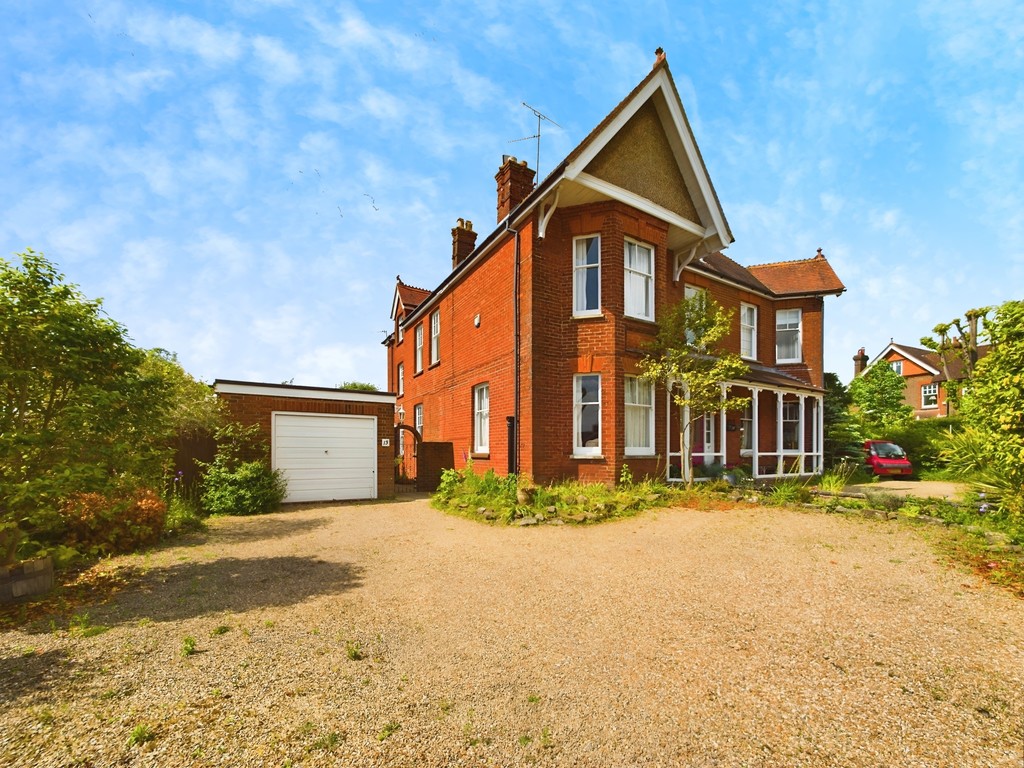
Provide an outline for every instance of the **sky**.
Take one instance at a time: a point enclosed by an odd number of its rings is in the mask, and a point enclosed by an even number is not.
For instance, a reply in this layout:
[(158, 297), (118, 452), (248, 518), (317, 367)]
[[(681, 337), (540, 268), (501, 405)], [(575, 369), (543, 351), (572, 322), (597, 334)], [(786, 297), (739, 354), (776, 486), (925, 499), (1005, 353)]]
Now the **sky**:
[(873, 358), (892, 340), (910, 345), (968, 309), (1024, 298), (1024, 6), (1019, 0), (699, 2), (523, 2), (240, 0), (200, 2), (24, 0), (0, 6), (0, 256), (14, 262), (27, 247), (42, 252), (89, 298), (99, 298), (137, 346), (170, 350), (193, 377), (331, 387), (355, 380), (387, 387), (384, 346), (396, 278), (432, 290), (451, 269), (451, 229), (459, 218), (470, 219), (481, 240), (496, 226), (495, 174), (505, 153), (536, 163), (536, 128), (535, 108), (552, 120), (542, 124), (539, 171), (542, 178), (651, 70), (655, 49), (662, 46), (735, 240), (725, 253), (744, 266), (811, 257), (821, 247), (848, 291), (825, 302), (825, 368), (848, 382), (859, 346)]

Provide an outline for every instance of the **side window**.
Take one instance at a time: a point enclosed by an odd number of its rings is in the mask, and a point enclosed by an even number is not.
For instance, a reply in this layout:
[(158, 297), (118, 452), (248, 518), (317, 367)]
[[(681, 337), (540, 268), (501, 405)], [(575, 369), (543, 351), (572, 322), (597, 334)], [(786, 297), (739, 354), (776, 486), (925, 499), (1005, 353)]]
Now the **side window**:
[(600, 238), (595, 236), (576, 238), (574, 242), (573, 285), (573, 316), (595, 315), (600, 313)]
[(404, 363), (399, 363), (397, 367), (397, 392), (398, 396), (404, 396)]
[(574, 376), (574, 454), (579, 456), (600, 455), (601, 449), (600, 444), (601, 410), (600, 393), (601, 377), (597, 374), (583, 374)]
[(474, 453), (489, 453), (489, 384), (481, 384), (474, 388), (473, 393), (474, 422)]
[(753, 360), (757, 358), (757, 307), (753, 305), (742, 303), (740, 309), (740, 325), (741, 357)]
[(421, 323), (416, 327), (415, 334), (415, 372), (419, 373), (423, 371), (423, 351), (424, 335), (423, 324)]
[(632, 317), (654, 321), (654, 248), (626, 239), (624, 256), (625, 268), (625, 314)]
[(430, 364), (433, 365), (439, 362), (440, 323), (440, 309), (431, 314)]
[(801, 362), (801, 309), (784, 309), (776, 311), (776, 363), (782, 363)]

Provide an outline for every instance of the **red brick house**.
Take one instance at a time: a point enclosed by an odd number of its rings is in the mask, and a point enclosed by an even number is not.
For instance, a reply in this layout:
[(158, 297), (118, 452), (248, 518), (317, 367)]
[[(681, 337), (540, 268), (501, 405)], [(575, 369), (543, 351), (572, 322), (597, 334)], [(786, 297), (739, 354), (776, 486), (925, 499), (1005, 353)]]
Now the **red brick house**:
[[(541, 482), (567, 478), (614, 483), (625, 463), (635, 476), (684, 477), (690, 468), (680, 466), (680, 415), (665, 387), (645, 385), (637, 376), (637, 365), (663, 311), (693, 291), (706, 290), (722, 305), (736, 310), (728, 345), (747, 359), (751, 374), (725, 389), (754, 400), (745, 414), (714, 413), (701, 420), (693, 438), (695, 463), (746, 464), (758, 477), (817, 471), (822, 462), (823, 298), (846, 290), (821, 253), (809, 259), (744, 268), (721, 253), (733, 239), (662, 53), (651, 72), (538, 186), (526, 164), (507, 156), (497, 174), (497, 227), (479, 242), (470, 222), (460, 219), (452, 232), (452, 271), (432, 292), (397, 282), (392, 309), (394, 329), (387, 340), (390, 391), (397, 393), (397, 421), (415, 427), (426, 441), (452, 442), (457, 467), (472, 459), (478, 469), (523, 473)], [(403, 430), (399, 448), (410, 474), (415, 474), (412, 436)]]
[[(950, 416), (956, 411), (948, 401), (946, 388), (948, 381), (959, 382), (964, 378), (962, 362), (958, 359), (949, 360), (948, 379), (939, 354), (930, 349), (899, 344), (892, 342), (870, 362), (863, 348), (853, 357), (855, 376), (859, 375), (869, 367), (879, 362), (886, 362), (905, 378), (906, 384), (903, 400), (914, 409), (915, 418), (922, 419)], [(987, 354), (989, 345), (979, 345), (978, 350), (979, 359)]]

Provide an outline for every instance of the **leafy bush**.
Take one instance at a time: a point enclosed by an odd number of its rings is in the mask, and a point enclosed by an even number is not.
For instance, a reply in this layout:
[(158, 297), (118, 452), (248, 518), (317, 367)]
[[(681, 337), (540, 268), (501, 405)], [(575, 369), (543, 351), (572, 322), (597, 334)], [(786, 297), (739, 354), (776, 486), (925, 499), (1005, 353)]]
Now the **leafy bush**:
[(915, 472), (939, 470), (943, 465), (941, 454), (950, 437), (961, 430), (961, 421), (956, 418), (942, 418), (940, 419), (923, 419), (911, 422), (903, 427), (890, 430), (884, 437), (901, 446), (906, 451), (914, 466)]
[(244, 515), (264, 514), (275, 510), (286, 496), (286, 484), (280, 472), (272, 469), (263, 461), (232, 462), (221, 453), (207, 467), (202, 483), (201, 503), (204, 510), (209, 514)]
[(159, 538), (164, 529), (167, 506), (152, 490), (143, 488), (109, 494), (86, 492), (73, 494), (61, 506), (60, 512), (65, 528), (64, 543), (85, 554), (96, 555), (107, 555), (130, 552), (138, 548), (154, 544)]

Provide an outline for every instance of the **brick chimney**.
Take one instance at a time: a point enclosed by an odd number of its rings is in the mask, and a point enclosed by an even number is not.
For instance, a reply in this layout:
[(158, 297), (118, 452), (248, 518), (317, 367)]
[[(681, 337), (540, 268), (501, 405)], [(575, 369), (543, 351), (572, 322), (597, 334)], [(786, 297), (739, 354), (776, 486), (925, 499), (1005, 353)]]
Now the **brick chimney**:
[(853, 358), (854, 364), (854, 378), (862, 374), (866, 368), (869, 359), (865, 352), (865, 348), (861, 347)]
[(510, 212), (524, 200), (534, 188), (534, 180), (535, 171), (528, 168), (526, 161), (518, 161), (514, 156), (504, 155), (502, 165), (495, 177), (497, 184), (497, 219), (499, 223), (508, 216)]
[(456, 227), (451, 230), (452, 238), (452, 268), (453, 270), (464, 261), (475, 248), (477, 233), (473, 231), (471, 221), (458, 218)]

